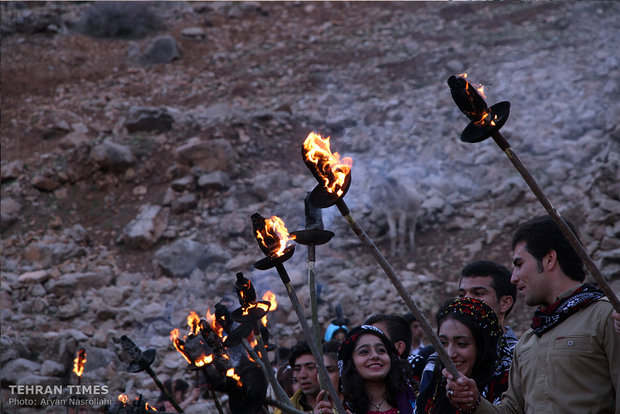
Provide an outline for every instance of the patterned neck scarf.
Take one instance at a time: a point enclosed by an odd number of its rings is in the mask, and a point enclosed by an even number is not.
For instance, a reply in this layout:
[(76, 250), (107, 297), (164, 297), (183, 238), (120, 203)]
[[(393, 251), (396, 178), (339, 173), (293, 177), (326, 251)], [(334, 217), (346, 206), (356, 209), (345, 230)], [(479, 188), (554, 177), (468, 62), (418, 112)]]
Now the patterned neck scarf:
[(546, 332), (562, 322), (582, 308), (586, 307), (600, 298), (604, 296), (604, 293), (595, 287), (589, 284), (583, 284), (567, 297), (558, 300), (546, 308), (540, 308), (535, 311), (531, 326), (537, 336), (540, 337)]

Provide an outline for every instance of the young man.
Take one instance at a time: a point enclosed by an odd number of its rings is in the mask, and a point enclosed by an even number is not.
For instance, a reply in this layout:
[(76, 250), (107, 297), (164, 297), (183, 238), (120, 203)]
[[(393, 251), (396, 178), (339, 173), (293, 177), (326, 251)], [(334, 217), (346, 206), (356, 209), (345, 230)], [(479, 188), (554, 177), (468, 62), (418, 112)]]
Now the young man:
[[(315, 359), (306, 341), (301, 341), (292, 347), (289, 358), (289, 364), (293, 370), (293, 374), (299, 388), (290, 399), (293, 403), (294, 408), (306, 412), (312, 412), (316, 403), (316, 398), (319, 392), (318, 367)], [(280, 409), (276, 409), (274, 413), (281, 413)]]
[(585, 272), (582, 261), (569, 244), (557, 226), (549, 216), (541, 216), (518, 226), (512, 241), (514, 270), (511, 278), (529, 306), (538, 306), (532, 322), (532, 328), (523, 335), (516, 346), (509, 381), (509, 388), (503, 395), (501, 405), (492, 405), (480, 397), (474, 381), (463, 376), (454, 382), (451, 374), (444, 369), (444, 376), (449, 379), (446, 388), (451, 402), (465, 412), (488, 413), (587, 413), (591, 414), (618, 413), (620, 408), (620, 337), (614, 330), (613, 308), (602, 292), (593, 286), (583, 283)]
[(498, 359), (496, 374), (509, 371), (512, 360), (514, 348), (519, 339), (512, 329), (504, 323), (516, 300), (516, 287), (511, 281), (511, 273), (509, 269), (502, 265), (491, 261), (479, 260), (466, 265), (462, 270), (458, 293), (458, 297), (468, 297), (482, 300), (494, 310), (497, 315), (504, 334), (499, 344)]

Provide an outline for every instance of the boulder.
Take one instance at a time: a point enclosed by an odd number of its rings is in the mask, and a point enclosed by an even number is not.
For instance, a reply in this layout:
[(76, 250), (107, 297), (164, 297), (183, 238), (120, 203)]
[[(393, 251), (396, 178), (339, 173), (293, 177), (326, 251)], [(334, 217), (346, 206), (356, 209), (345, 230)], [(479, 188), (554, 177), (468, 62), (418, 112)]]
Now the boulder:
[(121, 237), (124, 242), (131, 246), (146, 250), (153, 246), (159, 239), (167, 226), (170, 213), (170, 209), (154, 205), (144, 205), (140, 207), (137, 217), (127, 224), (124, 229)]

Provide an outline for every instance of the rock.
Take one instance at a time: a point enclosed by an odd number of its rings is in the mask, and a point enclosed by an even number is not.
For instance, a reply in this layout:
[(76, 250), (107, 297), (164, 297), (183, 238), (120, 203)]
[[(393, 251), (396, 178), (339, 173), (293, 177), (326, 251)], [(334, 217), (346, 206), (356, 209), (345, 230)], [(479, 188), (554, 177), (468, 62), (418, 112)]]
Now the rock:
[(50, 360), (46, 360), (41, 364), (40, 374), (44, 376), (59, 376), (65, 372), (65, 367), (61, 364), (55, 361)]
[(39, 371), (40, 367), (39, 363), (26, 359), (22, 358), (18, 358), (8, 362), (4, 365), (0, 371), (0, 376), (4, 381), (15, 384), (24, 374), (26, 372), (34, 373)]
[(146, 250), (153, 246), (157, 242), (168, 225), (168, 221), (170, 213), (170, 209), (154, 205), (142, 205), (139, 210), (138, 216), (125, 226), (123, 230), (122, 239), (124, 242), (131, 246)]
[(173, 117), (165, 107), (145, 107), (131, 106), (124, 125), (129, 133), (133, 133), (139, 131), (156, 132), (160, 133), (170, 130), (174, 121)]
[(180, 239), (170, 245), (164, 246), (155, 253), (155, 261), (158, 267), (168, 276), (178, 278), (185, 278), (189, 276), (196, 267), (203, 270), (207, 267), (210, 262), (207, 245), (188, 239)]
[(197, 196), (193, 193), (188, 193), (179, 197), (172, 201), (171, 208), (172, 212), (176, 214), (180, 214), (190, 210), (195, 207), (198, 203)]
[(22, 173), (24, 169), (24, 165), (23, 161), (19, 160), (15, 160), (7, 163), (3, 163), (1, 169), (0, 177), (0, 181), (3, 183), (9, 180), (15, 179), (19, 177)]
[(177, 148), (176, 152), (180, 160), (187, 164), (200, 167), (204, 172), (211, 172), (219, 170), (224, 171), (234, 177), (238, 172), (238, 167), (236, 163), (237, 153), (229, 142), (223, 139), (216, 139), (208, 141), (202, 141), (199, 137), (194, 137), (181, 146)]
[(38, 271), (33, 271), (24, 273), (19, 276), (18, 281), (23, 284), (40, 284), (46, 282), (50, 277), (49, 271), (44, 270), (40, 270)]
[(120, 172), (124, 171), (136, 161), (129, 147), (106, 140), (101, 144), (94, 147), (91, 151), (90, 155), (94, 161), (96, 161), (102, 168)]
[(199, 188), (207, 190), (211, 189), (218, 190), (224, 190), (230, 187), (231, 183), (230, 177), (223, 171), (215, 171), (211, 173), (205, 174), (200, 176), (197, 183)]
[(153, 40), (147, 47), (144, 53), (138, 57), (138, 62), (144, 65), (152, 65), (156, 64), (169, 63), (181, 57), (181, 53), (176, 41), (171, 35), (163, 35)]
[(199, 39), (203, 39), (207, 36), (205, 32), (202, 28), (198, 27), (189, 27), (182, 30), (181, 33), (182, 36), (192, 38)]
[(40, 190), (44, 191), (51, 192), (57, 189), (61, 185), (54, 178), (43, 175), (37, 175), (33, 177), (31, 182), (32, 186)]
[(9, 197), (5, 198), (3, 197), (0, 203), (0, 227), (2, 231), (8, 228), (13, 224), (18, 221), (20, 211), (22, 206), (19, 202), (14, 199)]
[(189, 191), (193, 191), (196, 187), (196, 183), (194, 177), (191, 175), (190, 175), (174, 180), (171, 184), (171, 188), (178, 192)]
[(48, 281), (45, 285), (47, 291), (58, 296), (62, 296), (68, 294), (73, 294), (91, 289), (96, 289), (104, 286), (108, 286), (113, 279), (113, 275), (111, 273), (103, 272), (87, 272), (85, 273), (76, 273), (64, 274), (57, 279)]

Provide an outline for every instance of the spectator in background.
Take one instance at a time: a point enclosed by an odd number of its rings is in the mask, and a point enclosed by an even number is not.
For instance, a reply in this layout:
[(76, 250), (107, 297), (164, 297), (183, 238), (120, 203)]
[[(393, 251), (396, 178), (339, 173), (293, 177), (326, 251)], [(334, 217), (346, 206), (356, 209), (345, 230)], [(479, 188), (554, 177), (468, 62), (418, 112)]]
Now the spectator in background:
[(459, 285), (458, 296), (478, 299), (483, 301), (494, 310), (498, 317), (503, 334), (499, 344), (498, 364), (495, 373), (508, 372), (511, 366), (514, 348), (519, 339), (510, 327), (504, 324), (516, 301), (516, 285), (511, 283), (511, 273), (509, 269), (502, 265), (491, 261), (481, 260), (466, 265), (462, 270)]
[[(189, 396), (186, 397), (189, 388), (189, 384), (181, 378), (174, 380), (168, 379), (164, 381), (163, 385), (173, 396), (180, 408), (185, 409), (200, 396), (200, 388), (196, 387), (193, 389)], [(162, 391), (156, 405), (158, 411), (176, 412), (176, 410), (172, 404), (168, 400)]]
[[(309, 346), (306, 341), (301, 341), (291, 348), (289, 359), (289, 364), (293, 370), (293, 375), (299, 388), (295, 392), (290, 399), (296, 409), (306, 412), (312, 412), (314, 408), (319, 391), (318, 370), (318, 366)], [(276, 409), (274, 414), (280, 414), (282, 410)]]

